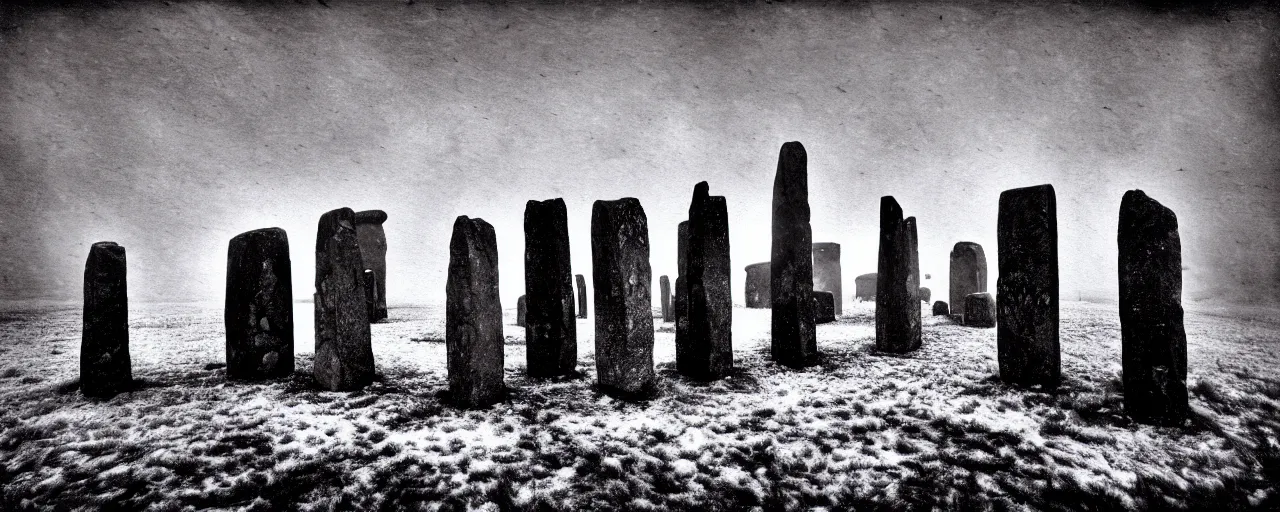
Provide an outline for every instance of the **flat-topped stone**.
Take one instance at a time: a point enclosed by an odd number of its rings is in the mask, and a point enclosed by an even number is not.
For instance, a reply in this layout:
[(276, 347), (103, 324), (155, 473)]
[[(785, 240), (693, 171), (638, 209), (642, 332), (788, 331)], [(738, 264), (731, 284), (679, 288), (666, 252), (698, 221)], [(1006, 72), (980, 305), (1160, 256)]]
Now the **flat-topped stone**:
[(771, 285), (771, 262), (760, 262), (745, 267), (746, 276), (744, 288), (745, 294), (745, 304), (747, 308), (767, 308), (771, 307), (770, 289)]
[(876, 273), (861, 274), (855, 278), (855, 298), (864, 301), (875, 301), (876, 291), (878, 286)]
[(387, 318), (388, 314), (386, 299), (386, 260), (387, 244), (385, 232), (383, 225), (388, 218), (386, 212), (379, 210), (367, 210), (355, 213), (356, 230), (363, 262), (365, 268), (374, 271), (374, 279), (375, 289), (369, 291), (369, 295), (374, 298), (374, 307), (370, 312), (369, 318), (372, 323)]
[(126, 249), (112, 241), (92, 243), (85, 266), (83, 292), (82, 339), (80, 355), (80, 390), (86, 397), (107, 398), (133, 388), (129, 348)]
[(524, 225), (525, 234), (526, 344), (527, 373), (533, 377), (546, 377), (566, 375), (575, 371), (577, 360), (576, 325), (569, 234), (567, 224), (567, 208), (562, 198), (543, 201), (528, 201), (525, 208)]
[(965, 310), (964, 299), (968, 294), (986, 292), (988, 277), (985, 253), (981, 245), (973, 242), (957, 242), (950, 253), (949, 294), (952, 314), (960, 317), (962, 324)]
[(633, 197), (609, 201), (599, 200), (593, 204), (591, 226), (595, 315), (595, 343), (598, 384), (602, 390), (624, 397), (646, 396), (655, 390), (655, 374), (653, 364), (654, 329), (653, 324), (650, 257), (647, 218), (639, 201)]
[(375, 375), (364, 276), (364, 266), (355, 225), (355, 213), (349, 208), (341, 208), (322, 214), (318, 223), (315, 258), (316, 266), (314, 306), (315, 336), (314, 379), (321, 388), (333, 391), (359, 389), (371, 383)]
[(997, 345), (1001, 379), (1014, 385), (1056, 387), (1060, 381), (1058, 248), (1057, 237), (1055, 192), (1050, 184), (1003, 191), (1000, 196), (997, 229), (998, 244), (997, 315)]
[(294, 334), (291, 265), (287, 234), (282, 228), (264, 228), (243, 233), (231, 239), (228, 246), (226, 288), (224, 308), (224, 325), (226, 332), (226, 375), (228, 379), (256, 380), (289, 376), (294, 370)]

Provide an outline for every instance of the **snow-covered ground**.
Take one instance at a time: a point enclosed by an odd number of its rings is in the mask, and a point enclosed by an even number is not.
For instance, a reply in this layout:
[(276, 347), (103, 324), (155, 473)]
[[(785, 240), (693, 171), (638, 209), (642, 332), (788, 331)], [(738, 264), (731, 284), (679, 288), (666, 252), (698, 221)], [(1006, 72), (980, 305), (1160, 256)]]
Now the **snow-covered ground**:
[(1114, 305), (1063, 302), (1061, 327), (1064, 385), (1055, 393), (1014, 389), (998, 381), (994, 329), (967, 329), (924, 312), (924, 348), (903, 358), (874, 352), (874, 304), (848, 304), (844, 319), (817, 327), (822, 364), (797, 372), (768, 361), (768, 310), (734, 309), (736, 373), (709, 385), (675, 375), (672, 327), (657, 320), (656, 351), (661, 393), (646, 403), (623, 402), (594, 389), (593, 319), (579, 320), (579, 378), (539, 381), (524, 377), (523, 329), (508, 324), (506, 354), (508, 400), (487, 410), (463, 411), (441, 402), (446, 382), (442, 307), (398, 307), (371, 331), (380, 380), (362, 392), (319, 392), (311, 385), (312, 327), (310, 304), (296, 304), (298, 371), (292, 379), (258, 384), (226, 383), (221, 309), (216, 305), (131, 304), (131, 354), (139, 389), (104, 402), (85, 399), (75, 391), (80, 335), (79, 307), (8, 305), (0, 314), (0, 510), (120, 506), (129, 509), (489, 509), (661, 510), (978, 508), (1051, 509), (1277, 508), (1280, 464), (1280, 317), (1273, 310), (1233, 316), (1230, 310), (1192, 310), (1186, 315), (1194, 420), (1179, 429), (1132, 424), (1122, 412), (1119, 323)]

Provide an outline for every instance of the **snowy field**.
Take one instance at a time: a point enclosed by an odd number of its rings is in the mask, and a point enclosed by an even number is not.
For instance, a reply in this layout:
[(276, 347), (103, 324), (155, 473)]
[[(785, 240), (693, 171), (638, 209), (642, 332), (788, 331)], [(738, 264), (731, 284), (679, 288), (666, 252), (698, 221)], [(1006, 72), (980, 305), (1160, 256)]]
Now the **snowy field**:
[(711, 384), (694, 383), (675, 375), (672, 324), (658, 324), (655, 349), (661, 393), (644, 404), (607, 398), (594, 388), (593, 320), (579, 320), (579, 378), (537, 382), (524, 377), (523, 328), (507, 325), (506, 401), (487, 410), (462, 411), (441, 402), (446, 386), (443, 309), (438, 307), (398, 307), (371, 331), (380, 380), (362, 392), (317, 392), (309, 375), (313, 349), (311, 304), (296, 304), (298, 371), (292, 379), (258, 384), (226, 383), (221, 308), (217, 305), (131, 304), (130, 337), (136, 390), (103, 402), (85, 399), (76, 392), (81, 316), (78, 306), (6, 306), (0, 316), (0, 509), (290, 509), (567, 510), (996, 509), (1101, 510), (1124, 509), (1277, 509), (1280, 460), (1280, 314), (1271, 310), (1189, 310), (1189, 382), (1194, 419), (1182, 428), (1158, 428), (1130, 423), (1122, 411), (1119, 325), (1115, 305), (1063, 302), (1061, 327), (1064, 385), (1055, 394), (1009, 388), (997, 380), (995, 329), (969, 329), (924, 313), (924, 348), (903, 358), (874, 352), (874, 305), (848, 303), (844, 319), (817, 327), (822, 364), (800, 372), (767, 361), (769, 310), (734, 309), (736, 371), (731, 378)]

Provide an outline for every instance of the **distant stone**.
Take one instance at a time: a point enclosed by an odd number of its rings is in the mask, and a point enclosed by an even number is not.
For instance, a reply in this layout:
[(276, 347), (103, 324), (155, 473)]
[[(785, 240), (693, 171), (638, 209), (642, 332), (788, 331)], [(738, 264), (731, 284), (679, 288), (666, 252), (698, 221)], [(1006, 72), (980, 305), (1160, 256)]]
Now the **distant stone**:
[(968, 294), (964, 299), (966, 312), (963, 318), (964, 325), (971, 327), (987, 328), (996, 327), (996, 306), (995, 299), (987, 292)]
[(598, 382), (603, 390), (627, 397), (650, 394), (655, 388), (655, 374), (653, 364), (654, 330), (653, 325), (650, 260), (647, 218), (639, 201), (633, 197), (609, 201), (596, 201), (593, 206), (591, 226), (595, 315), (595, 346)]
[(1060, 381), (1059, 314), (1058, 300), (1059, 290), (1055, 192), (1050, 184), (1003, 191), (1000, 196), (997, 230), (998, 243), (997, 316), (997, 345), (1001, 380), (1015, 385), (1054, 388)]
[(387, 243), (383, 224), (389, 218), (383, 210), (368, 210), (355, 213), (355, 225), (363, 262), (366, 269), (374, 270), (376, 287), (371, 294), (375, 299), (375, 306), (370, 315), (370, 321), (373, 322), (387, 318), (388, 314), (386, 300), (386, 261)]
[(884, 352), (903, 353), (918, 349), (921, 344), (921, 331), (918, 263), (915, 218), (910, 216), (904, 220), (902, 211), (893, 196), (883, 196), (881, 201), (876, 303), (876, 349)]
[(948, 303), (944, 301), (934, 301), (932, 308), (932, 314), (935, 316), (948, 316), (949, 312)]
[(527, 202), (524, 219), (525, 240), (526, 336), (526, 350), (527, 374), (532, 377), (550, 377), (570, 374), (575, 371), (577, 360), (576, 325), (572, 270), (566, 205), (561, 198)]
[(855, 298), (864, 301), (874, 301), (878, 286), (876, 273), (869, 273), (855, 277)]
[(771, 285), (770, 272), (771, 262), (754, 263), (745, 267), (746, 274), (745, 287), (745, 303), (747, 308), (767, 308), (771, 307), (770, 289)]
[(82, 342), (80, 357), (80, 389), (85, 396), (107, 398), (132, 389), (131, 359), (129, 349), (127, 282), (125, 248), (113, 242), (97, 242), (92, 245), (86, 262), (83, 291)]
[(485, 407), (501, 400), (504, 392), (503, 378), (504, 358), (502, 311), (499, 293), (498, 254), (494, 228), (481, 218), (471, 219), (464, 215), (455, 220), (450, 245), (450, 259), (446, 290), (446, 343), (448, 380), (451, 399), (457, 406), (469, 408)]
[(1188, 415), (1188, 398), (1186, 385), (1187, 349), (1181, 301), (1182, 267), (1178, 221), (1174, 212), (1139, 190), (1129, 190), (1123, 197), (1119, 215), (1118, 241), (1119, 255), (1119, 294), (1122, 347), (1124, 397), (1126, 412), (1137, 421), (1167, 425), (1182, 425)]
[(282, 228), (265, 228), (240, 234), (230, 240), (228, 250), (224, 319), (226, 334), (226, 375), (228, 379), (255, 380), (290, 376), (294, 369), (294, 337), (291, 265), (287, 235)]
[(689, 221), (683, 221), (678, 224), (678, 251), (677, 268), (679, 273), (675, 283), (676, 287), (673, 300), (675, 327), (675, 335), (676, 357), (678, 361), (689, 356), (682, 352), (688, 347), (688, 332), (689, 328), (688, 305), (688, 251), (690, 231)]
[(807, 154), (800, 142), (787, 142), (781, 147), (773, 188), (770, 287), (772, 313), (771, 320), (771, 357), (778, 364), (794, 368), (802, 368), (816, 363), (818, 355), (815, 332), (815, 319), (812, 296), (813, 286), (812, 236), (808, 198)]
[(674, 321), (674, 311), (672, 307), (671, 284), (668, 276), (662, 275), (659, 280), (660, 284), (660, 300), (662, 316), (664, 322), (669, 322)]
[(949, 291), (949, 297), (952, 308), (951, 315), (958, 315), (962, 324), (965, 311), (964, 299), (968, 294), (986, 292), (988, 279), (987, 266), (984, 250), (979, 244), (972, 242), (957, 242), (950, 254)]
[(837, 316), (835, 312), (835, 294), (831, 292), (814, 290), (813, 295), (815, 314), (815, 323), (819, 324), (832, 322), (836, 320)]
[(686, 266), (688, 272), (686, 309), (689, 320), (686, 338), (687, 349), (677, 351), (677, 371), (683, 375), (700, 380), (714, 380), (727, 377), (733, 368), (731, 275), (728, 213), (724, 196), (709, 196), (709, 185), (705, 181), (696, 184), (689, 212), (689, 233)]
[(319, 220), (316, 241), (316, 264), (314, 316), (316, 341), (313, 374), (318, 386), (331, 391), (360, 389), (372, 382), (375, 370), (363, 273), (364, 267), (355, 226), (355, 214), (349, 207), (326, 212)]
[(586, 290), (585, 277), (578, 273), (575, 278), (577, 289), (577, 318), (588, 319), (587, 308), (587, 294)]
[(814, 290), (832, 292), (834, 299), (834, 309), (836, 317), (843, 315), (842, 304), (842, 290), (841, 247), (839, 243), (822, 242), (812, 244), (813, 264), (813, 276)]
[(929, 303), (931, 299), (931, 290), (927, 287), (920, 287), (918, 294), (921, 302)]
[(927, 279), (931, 279), (931, 274), (926, 273), (924, 276), (924, 279), (929, 280)]
[(526, 295), (520, 295), (517, 300), (517, 312), (516, 325), (520, 327), (527, 327), (527, 302)]

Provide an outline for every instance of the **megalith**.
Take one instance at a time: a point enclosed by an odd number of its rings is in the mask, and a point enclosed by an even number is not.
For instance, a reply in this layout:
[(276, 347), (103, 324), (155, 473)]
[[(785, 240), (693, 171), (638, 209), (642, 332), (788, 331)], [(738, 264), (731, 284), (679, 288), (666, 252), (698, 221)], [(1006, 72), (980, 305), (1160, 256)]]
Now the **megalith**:
[(812, 294), (813, 284), (812, 237), (808, 199), (807, 154), (800, 142), (784, 143), (780, 150), (773, 190), (770, 284), (771, 314), (771, 357), (778, 364), (794, 368), (802, 368), (816, 363), (818, 354), (816, 340)]
[(387, 243), (383, 225), (388, 218), (386, 212), (379, 210), (356, 211), (355, 218), (356, 231), (363, 262), (366, 268), (374, 272), (376, 288), (370, 292), (375, 299), (375, 306), (369, 316), (371, 322), (384, 319), (388, 316), (386, 300), (386, 261)]
[(715, 380), (727, 376), (733, 368), (732, 337), (732, 311), (729, 225), (726, 202), (724, 196), (709, 196), (709, 184), (705, 181), (696, 184), (689, 212), (689, 228), (686, 267), (688, 273), (686, 309), (689, 323), (685, 340), (688, 348), (677, 351), (677, 371), (683, 375), (699, 380)]
[(986, 258), (982, 246), (973, 242), (959, 242), (954, 245), (950, 254), (949, 295), (952, 316), (959, 317), (960, 322), (965, 323), (963, 318), (965, 310), (964, 298), (970, 294), (986, 292), (988, 279)]
[(771, 308), (770, 289), (771, 285), (770, 272), (771, 262), (760, 262), (745, 267), (746, 276), (745, 283), (745, 303), (747, 308)]
[(886, 352), (903, 353), (918, 349), (921, 344), (921, 332), (918, 261), (915, 217), (903, 218), (903, 211), (892, 196), (883, 196), (881, 201), (876, 303), (876, 349)]
[(107, 398), (132, 389), (131, 359), (129, 352), (127, 282), (125, 248), (113, 242), (92, 243), (85, 267), (83, 289), (82, 340), (80, 356), (80, 390), (85, 396)]
[(855, 298), (864, 301), (874, 301), (876, 297), (877, 287), (877, 273), (869, 273), (860, 275), (855, 278)]
[(815, 314), (815, 323), (819, 324), (832, 322), (836, 320), (835, 305), (835, 295), (833, 292), (814, 290), (813, 295)]
[(996, 290), (997, 310), (997, 346), (1001, 379), (1014, 385), (1056, 387), (1060, 380), (1058, 248), (1056, 222), (1056, 198), (1052, 185), (1040, 185), (1003, 191), (1000, 196), (997, 229), (998, 255), (998, 274)]
[(668, 275), (662, 275), (659, 280), (660, 288), (660, 300), (662, 316), (664, 322), (669, 322), (674, 321), (674, 312), (672, 308), (671, 283)]
[(812, 243), (813, 265), (813, 280), (814, 290), (832, 292), (834, 299), (834, 310), (837, 317), (843, 314), (842, 305), (842, 297), (841, 246), (837, 243), (826, 242)]
[(520, 295), (517, 300), (517, 308), (516, 325), (520, 327), (527, 327), (527, 300), (526, 295)]
[(970, 327), (989, 328), (996, 326), (996, 305), (995, 300), (988, 292), (980, 292), (967, 295), (964, 300), (966, 313), (963, 317), (963, 324)]
[(595, 343), (598, 383), (602, 390), (627, 397), (647, 395), (655, 389), (655, 376), (653, 361), (654, 331), (653, 325), (650, 258), (647, 218), (639, 200), (632, 197), (609, 201), (599, 200), (593, 204), (591, 225), (595, 319)]
[(319, 218), (316, 242), (316, 265), (314, 307), (315, 337), (315, 354), (313, 366), (313, 376), (321, 388), (333, 391), (358, 389), (372, 382), (374, 375), (374, 360), (366, 299), (363, 262), (355, 226), (355, 213), (349, 208), (340, 208), (326, 213)]
[(918, 295), (921, 302), (928, 303), (930, 302), (932, 297), (930, 288), (926, 287), (920, 287)]
[(527, 201), (523, 226), (525, 230), (526, 344), (527, 372), (530, 377), (549, 377), (569, 374), (575, 371), (577, 360), (576, 323), (566, 205), (561, 198), (543, 201)]
[(287, 234), (282, 228), (265, 228), (242, 233), (229, 240), (224, 315), (224, 324), (226, 332), (226, 375), (228, 379), (256, 380), (289, 376), (294, 371), (294, 337), (291, 265)]
[(932, 314), (935, 316), (949, 316), (949, 310), (948, 303), (944, 301), (935, 301), (932, 306)]
[(682, 353), (688, 346), (687, 338), (689, 326), (688, 307), (688, 251), (690, 231), (689, 220), (678, 223), (677, 266), (678, 275), (675, 284), (675, 289), (673, 301), (675, 325), (675, 341), (677, 362), (685, 357)]
[(581, 274), (576, 274), (575, 278), (577, 289), (577, 318), (587, 319), (587, 298), (585, 277)]
[(447, 367), (450, 397), (457, 406), (468, 408), (484, 407), (501, 400), (504, 393), (504, 343), (501, 301), (499, 294), (498, 254), (494, 228), (484, 220), (463, 215), (455, 219), (450, 244), (450, 257), (446, 288), (446, 337)]

